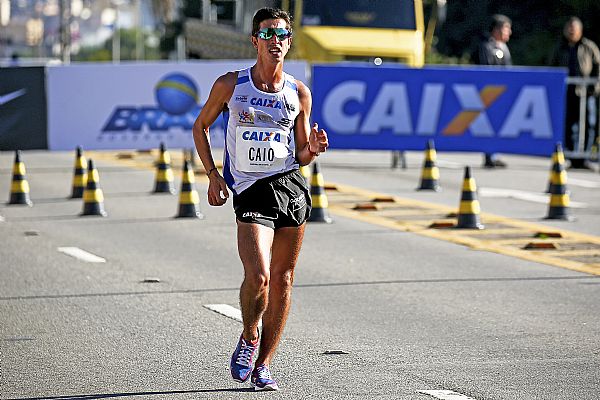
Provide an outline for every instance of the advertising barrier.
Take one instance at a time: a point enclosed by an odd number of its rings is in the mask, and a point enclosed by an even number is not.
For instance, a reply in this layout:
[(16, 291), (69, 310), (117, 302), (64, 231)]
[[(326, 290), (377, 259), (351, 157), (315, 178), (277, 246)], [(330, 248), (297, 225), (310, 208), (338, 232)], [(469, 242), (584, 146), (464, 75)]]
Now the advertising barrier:
[[(79, 145), (86, 149), (149, 149), (158, 147), (162, 141), (168, 148), (184, 148), (193, 147), (192, 126), (208, 96), (213, 83), (221, 74), (251, 66), (256, 60), (236, 60), (237, 61), (135, 64), (97, 64), (48, 67), (48, 146), (50, 150), (71, 150)], [(210, 129), (212, 147), (224, 147), (223, 118), (219, 117)], [(285, 70), (300, 80), (306, 81), (306, 62), (288, 62)]]
[(313, 120), (328, 132), (331, 147), (344, 149), (423, 150), (428, 140), (434, 139), (437, 150), (452, 151), (497, 152), (536, 155), (551, 155), (556, 142), (563, 140), (566, 70), (558, 69), (426, 68), (385, 67), (338, 65), (315, 65), (312, 72)]
[(47, 148), (46, 94), (45, 89), (45, 72), (43, 67), (11, 67), (7, 68), (0, 68), (0, 150), (12, 150), (43, 149)]

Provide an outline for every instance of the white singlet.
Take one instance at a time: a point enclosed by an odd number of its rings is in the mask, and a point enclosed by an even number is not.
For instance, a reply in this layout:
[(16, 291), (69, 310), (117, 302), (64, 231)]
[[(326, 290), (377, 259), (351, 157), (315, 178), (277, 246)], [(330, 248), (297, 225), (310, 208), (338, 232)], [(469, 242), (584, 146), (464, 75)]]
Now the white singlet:
[(263, 92), (255, 87), (249, 69), (238, 71), (237, 82), (232, 96), (228, 104), (228, 110), (224, 115), (226, 126), (223, 176), (230, 189), (237, 195), (252, 185), (256, 180), (290, 170), (299, 168), (295, 155), (295, 145), (293, 125), (299, 112), (299, 100), (295, 78), (284, 72), (284, 87), (276, 93)]

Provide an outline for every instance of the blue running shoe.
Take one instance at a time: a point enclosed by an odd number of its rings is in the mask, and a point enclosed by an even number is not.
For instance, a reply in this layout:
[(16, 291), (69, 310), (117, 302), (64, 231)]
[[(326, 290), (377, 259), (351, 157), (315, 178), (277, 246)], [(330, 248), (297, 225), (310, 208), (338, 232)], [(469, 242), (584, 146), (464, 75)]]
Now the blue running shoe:
[(236, 381), (242, 383), (247, 381), (252, 371), (253, 361), (254, 356), (258, 348), (259, 342), (258, 338), (255, 342), (246, 341), (241, 334), (236, 348), (231, 358), (230, 367), (232, 378)]
[(255, 391), (274, 391), (279, 390), (278, 386), (276, 382), (272, 377), (268, 366), (263, 364), (264, 365), (257, 366), (252, 373), (251, 382), (255, 389)]

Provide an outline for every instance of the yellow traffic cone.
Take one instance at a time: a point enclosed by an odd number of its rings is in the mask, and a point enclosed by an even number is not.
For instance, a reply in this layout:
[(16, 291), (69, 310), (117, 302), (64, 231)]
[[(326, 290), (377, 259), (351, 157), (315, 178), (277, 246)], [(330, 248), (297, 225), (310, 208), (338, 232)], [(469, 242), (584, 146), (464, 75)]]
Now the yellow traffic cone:
[(313, 167), (313, 171), (311, 183), (311, 190), (312, 208), (310, 216), (308, 220), (310, 222), (320, 222), (331, 223), (332, 219), (328, 215), (327, 208), (328, 210), (328, 202), (324, 187), (324, 179), (320, 171), (319, 165), (316, 161)]
[(88, 162), (88, 167), (86, 188), (83, 194), (83, 198), (84, 204), (81, 216), (100, 216), (104, 217), (108, 215), (106, 214), (103, 203), (104, 201), (103, 193), (99, 186), (99, 176), (98, 172), (94, 166), (93, 160), (89, 159)]
[(438, 182), (439, 180), (439, 170), (436, 164), (436, 152), (433, 140), (428, 140), (425, 152), (425, 160), (423, 165), (421, 177), (419, 190), (428, 190), (439, 191), (440, 187)]
[(300, 166), (300, 172), (301, 174), (305, 179), (307, 183), (310, 183), (311, 174), (310, 169), (311, 168), (307, 165), (303, 166)]
[(8, 204), (15, 205), (25, 205), (32, 206), (32, 202), (30, 199), (28, 182), (26, 178), (26, 171), (24, 163), (21, 160), (21, 151), (17, 150), (15, 153), (15, 158), (13, 167), (13, 171), (10, 195)]
[(176, 218), (198, 218), (203, 219), (204, 215), (200, 212), (199, 201), (199, 196), (195, 186), (195, 178), (193, 169), (191, 168), (189, 160), (185, 159), (182, 172), (182, 181), (179, 199), (179, 209)]
[(71, 198), (82, 198), (87, 183), (87, 179), (86, 160), (82, 153), (82, 149), (79, 145), (76, 149), (76, 156), (74, 168), (74, 172), (72, 184), (72, 191)]
[(477, 196), (475, 179), (472, 177), (470, 167), (466, 166), (465, 171), (461, 197), (458, 215), (458, 220), (456, 228), (471, 229), (484, 229), (484, 225), (480, 222), (480, 205)]
[[(550, 198), (548, 214), (546, 219), (572, 220), (573, 218), (570, 216), (568, 207), (569, 207), (570, 200), (566, 184), (567, 184), (567, 175), (564, 164), (564, 158), (560, 145), (557, 145), (557, 162), (554, 162), (553, 167), (551, 172), (549, 188), (550, 192)], [(560, 162), (561, 156), (562, 158), (562, 162)]]
[(170, 153), (166, 149), (164, 143), (160, 143), (160, 151), (159, 158), (157, 161), (157, 169), (156, 173), (154, 193), (167, 193), (174, 194), (175, 192), (173, 185), (174, 178), (170, 163), (171, 163)]

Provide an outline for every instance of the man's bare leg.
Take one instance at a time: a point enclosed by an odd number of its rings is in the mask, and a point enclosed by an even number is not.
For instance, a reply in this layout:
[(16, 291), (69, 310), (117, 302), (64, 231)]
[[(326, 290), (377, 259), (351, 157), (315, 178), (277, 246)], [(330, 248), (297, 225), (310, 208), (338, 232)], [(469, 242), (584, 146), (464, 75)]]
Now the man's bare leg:
[(291, 293), (295, 267), (303, 239), (305, 224), (298, 227), (279, 228), (275, 232), (272, 247), (272, 253), (270, 269), (270, 281), (268, 293), (268, 304), (263, 316), (263, 324), (260, 351), (256, 365), (270, 364), (280, 340), (286, 323), (291, 302)]
[(258, 338), (258, 325), (263, 314), (267, 308), (269, 291), (271, 246), (273, 242), (274, 232), (271, 228), (258, 224), (245, 223), (238, 221), (238, 250), (240, 258), (244, 267), (245, 275), (240, 291), (240, 301), (244, 327), (243, 336), (245, 340), (254, 341)]

